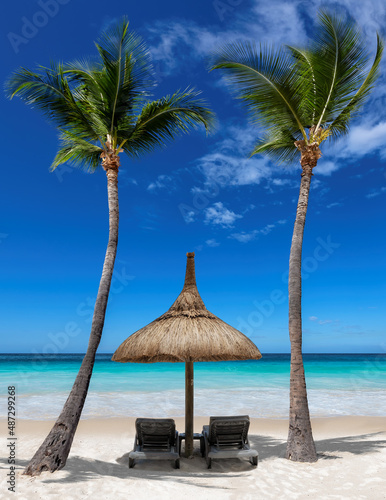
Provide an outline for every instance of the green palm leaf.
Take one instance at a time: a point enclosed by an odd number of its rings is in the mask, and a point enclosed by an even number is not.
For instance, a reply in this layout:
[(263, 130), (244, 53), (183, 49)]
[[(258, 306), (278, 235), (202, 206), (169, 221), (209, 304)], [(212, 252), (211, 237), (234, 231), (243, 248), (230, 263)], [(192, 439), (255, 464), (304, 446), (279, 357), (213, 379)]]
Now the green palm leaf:
[(128, 31), (128, 23), (125, 19), (120, 25), (114, 26), (102, 35), (96, 46), (100, 54), (104, 71), (99, 74), (98, 83), (107, 103), (109, 103), (107, 116), (110, 127), (110, 134), (113, 135), (113, 130), (127, 113), (138, 107), (137, 100), (143, 102), (144, 97), (149, 94), (149, 89), (155, 85), (149, 53), (139, 36)]
[(285, 46), (291, 53), (294, 60), (294, 67), (299, 79), (299, 87), (298, 92), (302, 97), (298, 103), (299, 114), (303, 117), (304, 123), (309, 124), (304, 127), (309, 128), (312, 126), (316, 125), (315, 119), (317, 96), (317, 90), (314, 69), (312, 65), (310, 52), (306, 50), (290, 46)]
[(320, 25), (310, 52), (311, 58), (311, 64), (313, 68), (317, 88), (316, 113), (318, 127), (330, 122), (343, 110), (352, 94), (361, 84), (363, 80), (363, 70), (368, 61), (365, 44), (360, 30), (354, 23), (322, 12), (319, 16)]
[(301, 139), (301, 137), (294, 137), (289, 131), (281, 130), (274, 133), (268, 134), (261, 140), (256, 143), (254, 148), (250, 155), (251, 156), (258, 154), (264, 154), (278, 164), (284, 164), (293, 162), (293, 161), (298, 154), (298, 150), (294, 146), (294, 142)]
[(359, 89), (351, 97), (342, 111), (338, 114), (329, 127), (332, 138), (337, 138), (344, 134), (348, 133), (350, 120), (359, 113), (359, 111), (368, 98), (370, 93), (374, 86), (375, 82), (379, 75), (379, 66), (381, 61), (384, 48), (384, 43), (377, 33), (377, 47), (374, 61), (367, 75)]
[(148, 151), (152, 151), (155, 147), (160, 145), (164, 146), (181, 133), (186, 133), (192, 128), (202, 125), (209, 131), (214, 126), (214, 115), (206, 106), (205, 101), (197, 98), (200, 93), (192, 89), (186, 89), (185, 91), (176, 93), (156, 101), (150, 102), (144, 107), (135, 124), (129, 121), (125, 135), (121, 134), (119, 137), (119, 142), (124, 151), (131, 156), (137, 156)]
[[(232, 85), (237, 96), (245, 102), (254, 120), (268, 129), (280, 127), (284, 129), (289, 129), (294, 132), (300, 130), (304, 138), (306, 138), (302, 117), (299, 113), (299, 103), (301, 99), (299, 78), (294, 70), (292, 58), (282, 49), (275, 51), (272, 47), (262, 46), (258, 49), (254, 44), (246, 43), (235, 43), (224, 47), (213, 55), (211, 69), (227, 69), (226, 77)], [(303, 88), (303, 92), (309, 92), (309, 86)]]
[(70, 126), (75, 129), (79, 129), (83, 134), (87, 134), (94, 140), (98, 140), (98, 127), (94, 126), (92, 118), (88, 113), (86, 107), (78, 104), (73, 95), (69, 83), (63, 74), (63, 65), (53, 63), (51, 68), (39, 67), (39, 72), (33, 72), (24, 68), (20, 68), (6, 83), (6, 92), (10, 98), (17, 94), (17, 95), (28, 104), (39, 109), (52, 121), (59, 127), (66, 127)]
[(94, 171), (100, 164), (100, 156), (103, 150), (102, 148), (83, 139), (77, 135), (63, 129), (59, 137), (60, 141), (60, 147), (50, 168), (53, 170), (61, 164), (67, 162), (77, 167), (81, 167), (87, 170)]

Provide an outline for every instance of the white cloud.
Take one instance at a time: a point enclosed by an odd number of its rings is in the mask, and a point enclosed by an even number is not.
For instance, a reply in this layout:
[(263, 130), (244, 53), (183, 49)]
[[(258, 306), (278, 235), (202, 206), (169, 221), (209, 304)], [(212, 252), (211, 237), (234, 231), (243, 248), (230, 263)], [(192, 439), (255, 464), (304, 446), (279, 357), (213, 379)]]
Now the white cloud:
[[(317, 321), (319, 325), (321, 325), (328, 324), (333, 322), (333, 320), (328, 320), (330, 319), (324, 320), (320, 320), (318, 317), (314, 316), (310, 316), (309, 319), (311, 321)], [(334, 323), (339, 323), (339, 320), (334, 320)]]
[(272, 180), (272, 184), (276, 186), (281, 186), (292, 185), (292, 181), (289, 179), (285, 179), (277, 178)]
[[(213, 152), (203, 156), (197, 160), (197, 164), (205, 178), (204, 182), (207, 187), (214, 186), (226, 187), (227, 186), (238, 186), (255, 184), (259, 184), (264, 180), (283, 172), (283, 170), (276, 167), (271, 166), (268, 159), (261, 156), (249, 158), (248, 156), (253, 147), (253, 143), (257, 140), (258, 128), (250, 126), (242, 127), (237, 127), (231, 125), (223, 128), (222, 133), (225, 137), (217, 142), (212, 148)], [(197, 191), (198, 188), (193, 188)]]
[(240, 156), (233, 156), (219, 152), (215, 152), (204, 156), (199, 161), (199, 167), (206, 179), (205, 182), (210, 185), (217, 184), (223, 187), (229, 185), (238, 186), (243, 185), (258, 184), (263, 180), (272, 176), (272, 169), (268, 166), (268, 162), (265, 158), (254, 159), (240, 158)]
[(345, 141), (344, 148), (341, 155), (345, 157), (356, 156), (363, 156), (375, 153), (382, 150), (385, 151), (386, 143), (386, 121), (374, 125), (369, 123), (365, 123), (353, 127)]
[(300, 16), (298, 7), (304, 2), (298, 1), (284, 2), (281, 0), (271, 0), (268, 2), (261, 0), (255, 0), (253, 10), (252, 10), (257, 22), (246, 31), (256, 40), (272, 42), (276, 44), (287, 43), (293, 44), (304, 43), (306, 36), (304, 21)]
[(322, 158), (318, 162), (317, 166), (315, 168), (314, 172), (321, 175), (326, 176), (330, 176), (332, 172), (333, 172), (339, 169), (342, 165), (342, 162), (340, 165), (332, 161), (327, 161)]
[(256, 229), (249, 232), (243, 231), (236, 233), (232, 233), (228, 238), (235, 239), (242, 243), (246, 243), (255, 239), (260, 235), (264, 235), (264, 236), (268, 234), (275, 228), (277, 224), (282, 225), (286, 223), (286, 220), (283, 219), (278, 221), (274, 224), (267, 224), (264, 228), (260, 229)]
[(378, 190), (376, 189), (372, 190), (372, 192), (366, 195), (366, 198), (370, 199), (376, 197), (385, 192), (386, 192), (386, 187), (382, 187)]
[[(147, 25), (148, 34), (146, 38), (150, 40), (150, 50), (153, 60), (162, 62), (167, 74), (169, 74), (175, 69), (181, 71), (184, 66), (184, 60), (201, 59), (224, 42), (220, 33), (216, 34), (214, 30), (200, 26), (194, 22), (186, 20), (176, 21), (158, 21), (153, 25)], [(235, 37), (235, 33), (228, 33), (230, 39)]]
[(354, 17), (363, 29), (365, 35), (375, 44), (375, 35), (376, 31), (381, 31), (386, 21), (386, 14), (384, 0), (363, 0), (360, 2), (354, 2), (351, 0), (340, 0), (337, 2), (330, 0), (326, 2), (321, 0), (313, 1), (313, 2), (317, 10), (322, 6), (329, 6), (330, 3), (331, 7), (341, 6), (345, 7), (352, 17)]
[(165, 188), (166, 189), (173, 189), (173, 186), (170, 185), (172, 181), (173, 180), (171, 176), (165, 175), (159, 175), (157, 179), (153, 182), (148, 185), (147, 190), (152, 191), (159, 189)]
[[(376, 103), (366, 108), (371, 110), (360, 123), (356, 122), (351, 128), (348, 135), (343, 137), (338, 141), (334, 143), (329, 143), (322, 147), (324, 155), (319, 161), (314, 173), (329, 176), (333, 172), (344, 166), (348, 163), (353, 163), (366, 156), (371, 155), (379, 155), (382, 159), (386, 159), (386, 120), (382, 121), (378, 121), (379, 114), (382, 113), (383, 106), (379, 107)], [(386, 96), (386, 85), (384, 94)]]
[(185, 222), (189, 224), (189, 223), (194, 222), (195, 218), (195, 212), (193, 211), (189, 211), (185, 213), (183, 213), (183, 217), (185, 221)]
[(338, 202), (334, 202), (329, 204), (325, 207), (328, 209), (335, 207), (338, 207), (343, 205), (342, 203)]
[(205, 216), (204, 223), (207, 224), (219, 225), (223, 227), (227, 227), (231, 228), (236, 220), (242, 218), (242, 215), (237, 214), (232, 211), (228, 209), (220, 202), (216, 202), (213, 206), (205, 209)]
[(250, 241), (255, 239), (259, 231), (258, 230), (254, 230), (250, 232), (245, 232), (243, 231), (239, 233), (234, 233), (229, 236), (229, 238), (234, 239), (242, 243), (246, 243)]
[[(247, 16), (245, 16), (246, 9), (232, 9), (231, 2), (222, 2), (231, 7), (232, 15), (232, 29), (227, 29), (228, 23), (203, 26), (189, 20), (184, 19), (171, 21), (167, 20), (159, 20), (153, 24), (147, 26), (147, 38), (150, 42), (150, 51), (154, 60), (163, 62), (169, 73), (174, 69), (182, 70), (183, 66), (193, 59), (202, 60), (215, 49), (227, 43), (239, 40), (252, 40), (278, 44), (283, 43), (299, 44), (306, 41), (305, 23), (299, 14), (297, 2), (286, 2), (276, 0), (268, 3), (258, 0), (247, 12)], [(226, 12), (223, 18), (226, 22)], [(216, 10), (212, 2), (212, 7)]]
[(260, 231), (261, 234), (266, 235), (270, 233), (275, 226), (274, 224), (269, 224), (267, 225), (262, 229)]
[(210, 240), (206, 240), (206, 244), (210, 247), (216, 247), (220, 245), (221, 244), (214, 239), (208, 239)]

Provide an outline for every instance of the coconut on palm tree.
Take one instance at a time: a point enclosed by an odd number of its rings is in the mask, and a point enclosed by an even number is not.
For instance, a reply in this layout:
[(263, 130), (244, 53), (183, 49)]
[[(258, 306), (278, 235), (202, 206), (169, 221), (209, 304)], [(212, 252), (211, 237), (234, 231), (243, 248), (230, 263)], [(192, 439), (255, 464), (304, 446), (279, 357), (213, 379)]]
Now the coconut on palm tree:
[(317, 457), (310, 420), (302, 355), (301, 284), (301, 264), (303, 236), (312, 174), (321, 156), (321, 143), (329, 139), (336, 139), (349, 132), (350, 121), (358, 112), (369, 95), (377, 77), (384, 44), (378, 35), (375, 59), (368, 69), (369, 56), (366, 43), (358, 26), (351, 20), (321, 12), (314, 38), (307, 48), (286, 47), (276, 50), (265, 45), (258, 47), (252, 43), (238, 43), (227, 45), (214, 54), (212, 69), (223, 69), (238, 98), (246, 105), (254, 121), (264, 129), (263, 137), (256, 144), (252, 155), (262, 153), (281, 163), (293, 161), (300, 153), (301, 175), (300, 189), (289, 260), (289, 332), (291, 349), (289, 432), (287, 446), (287, 458), (296, 461), (316, 461)]
[(173, 139), (181, 133), (187, 132), (200, 124), (208, 130), (213, 122), (213, 114), (198, 97), (198, 92), (191, 89), (181, 91), (154, 101), (148, 101), (154, 82), (149, 54), (140, 38), (128, 30), (128, 20), (124, 20), (104, 32), (96, 45), (99, 55), (99, 61), (79, 61), (69, 64), (54, 64), (49, 68), (39, 67), (35, 72), (21, 67), (7, 82), (7, 92), (10, 97), (17, 95), (27, 103), (41, 110), (59, 128), (61, 144), (50, 169), (54, 169), (65, 161), (95, 171), (100, 165), (106, 171), (109, 213), (109, 236), (101, 278), (95, 305), (88, 347), (72, 389), (57, 421), (25, 470), (25, 474), (36, 475), (46, 470), (53, 472), (64, 467), (66, 462), (86, 398), (95, 360), (96, 352), (101, 338), (117, 248), (119, 215), (118, 192), (118, 173), (120, 165), (120, 154), (124, 152), (131, 158), (136, 158)]

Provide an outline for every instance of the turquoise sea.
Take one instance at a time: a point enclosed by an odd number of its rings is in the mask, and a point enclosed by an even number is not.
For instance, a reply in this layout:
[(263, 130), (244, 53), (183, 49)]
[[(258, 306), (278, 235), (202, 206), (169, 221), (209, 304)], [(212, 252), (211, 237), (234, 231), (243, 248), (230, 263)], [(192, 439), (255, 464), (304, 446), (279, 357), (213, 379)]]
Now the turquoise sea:
[[(288, 414), (290, 354), (264, 354), (260, 361), (203, 362), (195, 364), (195, 415), (206, 416), (216, 414), (248, 414), (252, 417), (286, 418)], [(82, 418), (139, 416), (176, 417), (184, 415), (184, 363), (123, 364), (110, 361), (112, 354), (98, 354)], [(386, 416), (386, 354), (305, 354), (304, 359), (311, 416), (320, 417), (345, 415)], [(40, 355), (20, 354), (0, 354), (1, 418), (6, 418), (7, 386), (17, 386), (17, 417), (23, 419), (56, 419), (68, 395), (83, 358), (83, 354)]]

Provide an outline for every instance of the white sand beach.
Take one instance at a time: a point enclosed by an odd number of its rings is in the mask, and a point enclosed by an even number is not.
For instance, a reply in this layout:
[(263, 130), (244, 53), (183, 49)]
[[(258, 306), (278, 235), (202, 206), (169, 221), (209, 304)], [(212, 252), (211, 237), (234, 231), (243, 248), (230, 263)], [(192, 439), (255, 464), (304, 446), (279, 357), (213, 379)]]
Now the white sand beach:
[[(252, 419), (250, 434), (251, 445), (259, 451), (259, 464), (256, 470), (248, 462), (235, 459), (213, 461), (212, 469), (208, 470), (204, 459), (200, 456), (198, 448), (193, 459), (181, 458), (181, 470), (175, 470), (171, 462), (142, 461), (137, 463), (133, 469), (128, 469), (128, 453), (132, 448), (134, 436), (134, 419), (93, 419), (81, 421), (65, 468), (53, 474), (46, 472), (35, 478), (22, 475), (22, 470), (52, 426), (52, 422), (19, 420), (17, 428), (17, 458), (16, 493), (8, 492), (6, 483), (9, 470), (6, 448), (6, 421), (1, 422), (2, 449), (0, 458), (1, 470), (0, 498), (16, 498), (20, 500), (51, 499), (121, 499), (125, 498), (148, 499), (192, 498), (209, 499), (313, 499), (317, 500), (360, 499), (378, 500), (386, 499), (386, 417), (338, 417), (314, 419), (312, 423), (319, 459), (315, 464), (289, 462), (284, 457), (286, 444), (287, 424), (286, 420)], [(199, 432), (208, 419), (195, 417), (195, 431)], [(184, 419), (175, 419), (179, 432), (184, 430)]]

